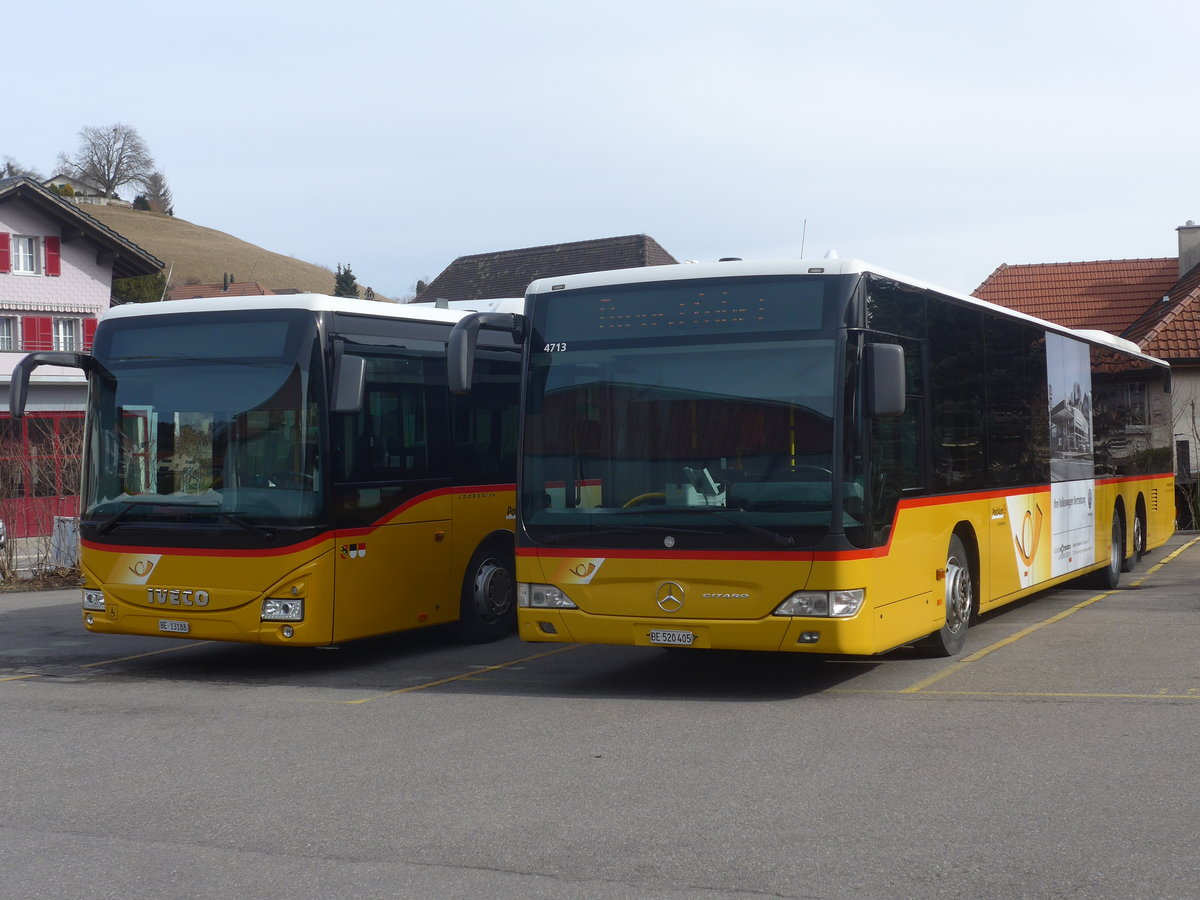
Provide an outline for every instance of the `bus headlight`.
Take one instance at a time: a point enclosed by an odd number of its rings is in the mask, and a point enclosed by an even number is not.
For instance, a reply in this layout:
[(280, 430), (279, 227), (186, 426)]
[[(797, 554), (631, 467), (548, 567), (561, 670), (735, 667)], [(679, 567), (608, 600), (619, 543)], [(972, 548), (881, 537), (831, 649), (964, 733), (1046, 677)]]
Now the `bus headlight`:
[(798, 617), (851, 617), (857, 614), (861, 608), (865, 598), (865, 589), (834, 591), (802, 591), (791, 593), (774, 611), (772, 615)]
[(517, 607), (557, 609), (577, 609), (577, 605), (561, 590), (551, 585), (532, 583), (517, 583)]
[(103, 611), (107, 608), (104, 595), (101, 590), (85, 589), (82, 593), (82, 607), (84, 610)]
[(268, 598), (263, 601), (261, 616), (262, 621), (302, 621), (304, 616), (304, 598)]

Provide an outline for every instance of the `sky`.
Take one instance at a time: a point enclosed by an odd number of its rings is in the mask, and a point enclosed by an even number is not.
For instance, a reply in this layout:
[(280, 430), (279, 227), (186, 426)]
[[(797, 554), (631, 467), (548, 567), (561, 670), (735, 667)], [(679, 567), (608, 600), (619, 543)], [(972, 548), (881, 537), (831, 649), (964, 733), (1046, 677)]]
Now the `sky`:
[(971, 292), (1000, 264), (1177, 256), (1176, 227), (1200, 216), (1197, 51), (1200, 3), (1171, 0), (1000, 3), (771, 0), (498, 0), (478, 2), (208, 0), (204, 5), (133, 1), (111, 5), (62, 0), (53, 26), (4, 42), (10, 101), (0, 125), (0, 154), (50, 176), (59, 153), (76, 150), (80, 128), (124, 123), (139, 131), (167, 179), (178, 217), (328, 268), (348, 263), (362, 286), (398, 299), (463, 255), (638, 233), (651, 235), (679, 260), (852, 256), (960, 292)]

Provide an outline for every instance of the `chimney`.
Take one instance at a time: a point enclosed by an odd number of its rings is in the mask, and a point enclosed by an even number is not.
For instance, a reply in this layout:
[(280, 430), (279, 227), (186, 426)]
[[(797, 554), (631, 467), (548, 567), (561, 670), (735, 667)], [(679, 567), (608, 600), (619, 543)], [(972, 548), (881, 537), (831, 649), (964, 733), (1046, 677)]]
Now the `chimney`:
[(1177, 228), (1179, 249), (1179, 275), (1181, 279), (1191, 271), (1200, 261), (1200, 226), (1196, 225), (1193, 220), (1188, 220), (1184, 225)]

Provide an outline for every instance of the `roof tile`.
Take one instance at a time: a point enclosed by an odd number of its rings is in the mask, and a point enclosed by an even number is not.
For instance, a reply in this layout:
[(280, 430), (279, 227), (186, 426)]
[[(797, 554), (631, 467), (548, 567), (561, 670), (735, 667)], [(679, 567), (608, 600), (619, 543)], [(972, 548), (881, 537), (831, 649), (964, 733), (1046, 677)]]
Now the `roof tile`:
[(974, 292), (975, 297), (1074, 328), (1097, 329), (1120, 335), (1172, 292), (1178, 280), (1178, 260), (1174, 258), (1158, 258), (1000, 266)]
[(528, 285), (538, 278), (633, 267), (673, 264), (679, 262), (649, 235), (638, 234), (494, 252), (458, 257), (416, 297), (414, 302), (431, 302), (437, 300), (473, 300), (523, 296)]
[(170, 296), (172, 300), (188, 299), (270, 295), (275, 292), (264, 288), (258, 282), (230, 282), (227, 287), (221, 283), (211, 284), (190, 284), (178, 286), (171, 289)]

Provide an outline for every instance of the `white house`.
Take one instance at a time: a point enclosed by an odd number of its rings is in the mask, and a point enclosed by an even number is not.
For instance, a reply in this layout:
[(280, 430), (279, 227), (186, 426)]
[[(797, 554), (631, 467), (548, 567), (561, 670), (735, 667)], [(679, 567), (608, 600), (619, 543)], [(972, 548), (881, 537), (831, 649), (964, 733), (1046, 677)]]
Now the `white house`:
[(46, 367), (37, 368), (31, 381), (26, 416), (19, 421), (9, 418), (8, 397), (13, 367), (26, 353), (41, 350), (89, 350), (98, 316), (109, 306), (113, 279), (153, 274), (162, 270), (161, 261), (35, 181), (24, 177), (0, 178), (0, 517), (7, 521), (9, 536), (45, 533), (54, 515), (74, 515), (78, 486), (63, 459), (64, 433), (77, 433), (86, 398), (86, 380), (77, 369)]

